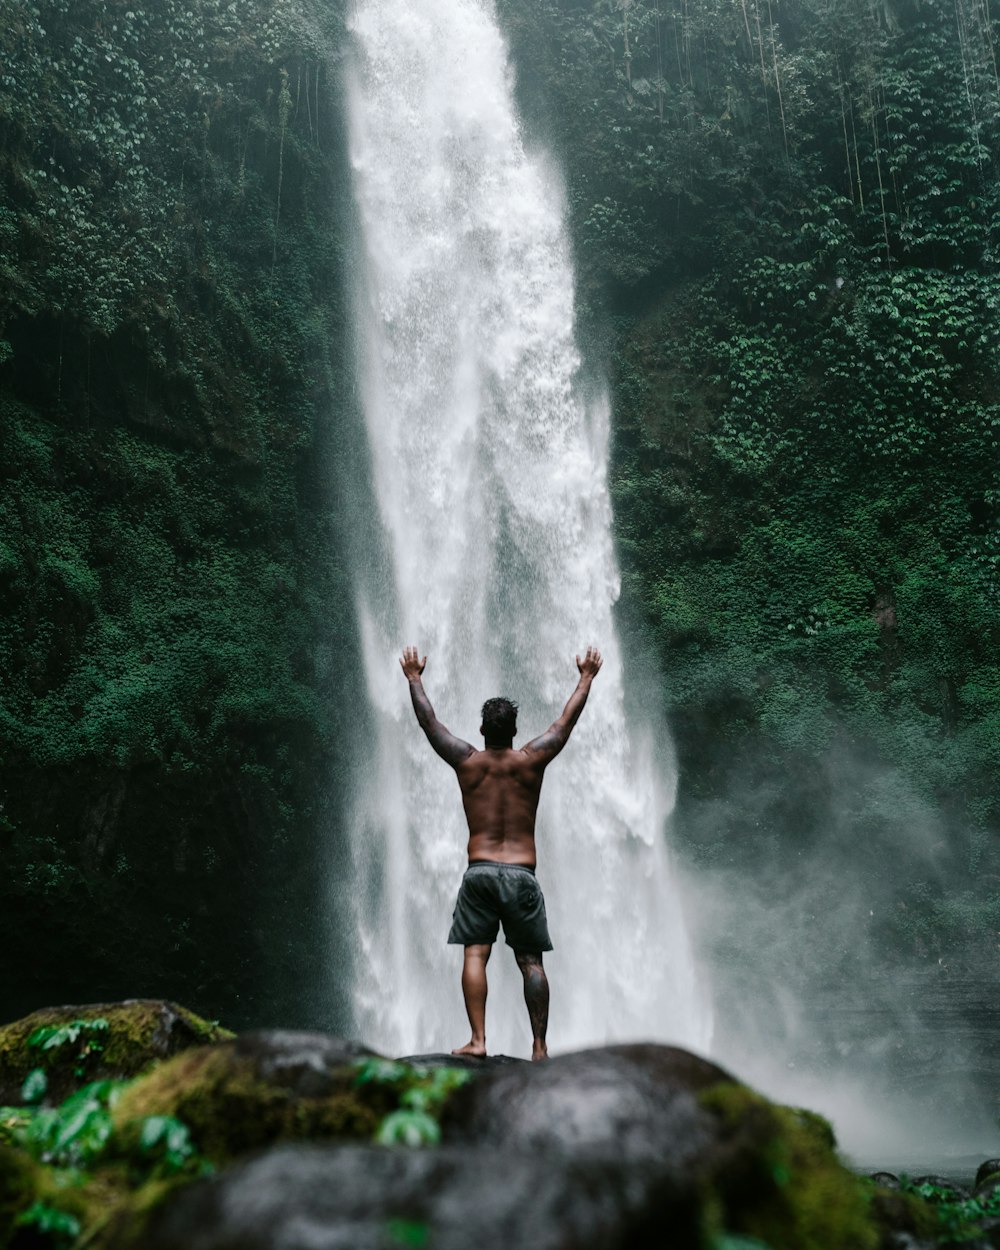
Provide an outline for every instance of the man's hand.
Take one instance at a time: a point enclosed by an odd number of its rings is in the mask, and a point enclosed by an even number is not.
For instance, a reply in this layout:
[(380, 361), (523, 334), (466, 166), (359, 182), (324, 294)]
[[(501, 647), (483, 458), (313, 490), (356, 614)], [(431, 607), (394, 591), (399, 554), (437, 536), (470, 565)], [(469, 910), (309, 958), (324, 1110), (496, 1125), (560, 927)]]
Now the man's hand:
[(425, 655), (421, 661), (419, 657), (417, 647), (409, 646), (404, 648), (400, 663), (404, 674), (409, 682), (420, 677), (426, 665), (427, 659)]
[(596, 676), (602, 666), (603, 660), (600, 652), (594, 646), (588, 646), (585, 657), (581, 662), (580, 655), (576, 655), (576, 663), (582, 678), (587, 678), (591, 680)]

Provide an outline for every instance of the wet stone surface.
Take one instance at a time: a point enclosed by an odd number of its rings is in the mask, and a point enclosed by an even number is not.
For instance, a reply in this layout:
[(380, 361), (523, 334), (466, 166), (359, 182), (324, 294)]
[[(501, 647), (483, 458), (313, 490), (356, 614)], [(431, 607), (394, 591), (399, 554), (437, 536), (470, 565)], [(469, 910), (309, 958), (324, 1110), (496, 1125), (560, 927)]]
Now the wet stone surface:
[(529, 1061), (504, 1055), (490, 1055), (483, 1058), (453, 1055), (449, 1053), (435, 1053), (423, 1055), (414, 1055), (402, 1057), (399, 1062), (425, 1068), (453, 1068), (474, 1071), (487, 1071), (494, 1068), (525, 1064)]
[[(439, 1148), (413, 1152), (358, 1145), (278, 1147), (181, 1192), (160, 1215), (144, 1241), (148, 1250), (368, 1250), (401, 1245), (432, 1245), (439, 1250), (647, 1250), (662, 1250), (664, 1228), (670, 1228), (672, 1250), (699, 1246), (701, 1211), (700, 1177), (723, 1161), (734, 1136), (729, 1128), (698, 1105), (698, 1092), (732, 1080), (714, 1065), (682, 1051), (652, 1046), (619, 1046), (569, 1055), (541, 1064), (502, 1060), (455, 1094), (444, 1122), (445, 1143)], [(411, 1056), (407, 1061), (426, 1065), (435, 1056)]]
[(498, 1072), (490, 1081), (476, 1082), (460, 1090), (451, 1102), (444, 1123), (446, 1140), (483, 1143), (500, 1148), (611, 1158), (630, 1162), (653, 1161), (666, 1173), (680, 1175), (707, 1150), (718, 1131), (717, 1123), (697, 1105), (697, 1091), (733, 1079), (714, 1064), (681, 1050), (660, 1046), (624, 1045), (570, 1054), (541, 1064), (528, 1064)]
[(241, 1034), (232, 1045), (236, 1059), (248, 1059), (252, 1062), (255, 1075), (261, 1080), (307, 1098), (324, 1097), (335, 1088), (344, 1067), (375, 1053), (358, 1043), (325, 1034), (287, 1030), (270, 1030)]
[(498, 1155), (486, 1147), (410, 1152), (351, 1146), (281, 1148), (229, 1170), (226, 1174), (182, 1193), (147, 1236), (146, 1250), (385, 1250), (389, 1246), (433, 1244), (436, 1250), (614, 1250), (661, 1250), (664, 1220), (676, 1231), (671, 1243), (679, 1250), (696, 1245), (696, 1205), (692, 1197), (668, 1193), (649, 1176), (633, 1176), (625, 1169), (584, 1162), (542, 1160), (530, 1155)]

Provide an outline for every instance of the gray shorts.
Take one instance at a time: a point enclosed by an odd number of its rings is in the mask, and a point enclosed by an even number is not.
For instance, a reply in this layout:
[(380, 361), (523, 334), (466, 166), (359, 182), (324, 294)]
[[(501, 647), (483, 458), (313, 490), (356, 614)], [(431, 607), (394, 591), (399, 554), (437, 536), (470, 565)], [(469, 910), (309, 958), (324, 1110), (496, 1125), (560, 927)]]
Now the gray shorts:
[(464, 945), (491, 944), (495, 942), (502, 922), (506, 943), (517, 952), (536, 953), (553, 949), (548, 930), (544, 899), (533, 869), (522, 865), (481, 861), (469, 864), (459, 891), (448, 943)]

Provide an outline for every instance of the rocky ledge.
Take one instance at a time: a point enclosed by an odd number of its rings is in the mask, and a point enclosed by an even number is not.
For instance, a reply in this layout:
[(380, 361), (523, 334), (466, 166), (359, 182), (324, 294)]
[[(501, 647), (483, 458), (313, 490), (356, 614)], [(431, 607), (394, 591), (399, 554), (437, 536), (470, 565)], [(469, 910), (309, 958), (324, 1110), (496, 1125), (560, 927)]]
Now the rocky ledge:
[(1000, 1246), (1000, 1209), (995, 1168), (977, 1179), (977, 1195), (962, 1194), (930, 1178), (908, 1185), (891, 1176), (860, 1178), (840, 1163), (828, 1122), (811, 1112), (773, 1104), (709, 1061), (680, 1049), (656, 1045), (618, 1045), (578, 1052), (535, 1065), (498, 1057), (488, 1064), (438, 1055), (389, 1060), (354, 1042), (314, 1033), (258, 1032), (235, 1037), (202, 1022), (190, 1027), (215, 1031), (204, 1045), (151, 1042), (148, 1052), (110, 1066), (100, 1038), (150, 1010), (149, 1003), (63, 1009), (48, 1025), (18, 1023), (2, 1031), (9, 1093), (13, 1073), (24, 1080), (0, 1115), (0, 1250), (138, 1250), (388, 1250), (402, 1246), (439, 1250), (755, 1250), (912, 1250), (961, 1242), (966, 1247)]

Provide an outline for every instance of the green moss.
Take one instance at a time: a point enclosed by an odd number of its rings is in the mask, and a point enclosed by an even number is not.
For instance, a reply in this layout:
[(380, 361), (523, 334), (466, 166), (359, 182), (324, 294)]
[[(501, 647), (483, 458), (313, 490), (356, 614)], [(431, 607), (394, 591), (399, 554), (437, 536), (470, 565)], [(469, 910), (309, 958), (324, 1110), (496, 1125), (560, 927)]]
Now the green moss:
[(935, 1240), (941, 1233), (940, 1221), (931, 1205), (917, 1195), (881, 1188), (874, 1188), (870, 1198), (870, 1207), (873, 1219), (877, 1226), (886, 1236), (890, 1233), (906, 1233), (918, 1243)]
[(0, 1250), (5, 1250), (13, 1234), (17, 1217), (35, 1198), (39, 1189), (41, 1169), (24, 1154), (0, 1143)]
[(393, 1090), (376, 1083), (357, 1085), (355, 1068), (347, 1065), (335, 1079), (332, 1091), (321, 1097), (305, 1097), (280, 1082), (280, 1078), (264, 1079), (258, 1073), (253, 1058), (237, 1054), (233, 1046), (225, 1045), (189, 1051), (163, 1064), (126, 1090), (114, 1110), (116, 1130), (125, 1144), (138, 1133), (138, 1122), (150, 1115), (171, 1115), (188, 1126), (193, 1142), (200, 1154), (214, 1163), (224, 1162), (244, 1153), (279, 1141), (340, 1138), (371, 1140), (382, 1118), (396, 1106)]
[[(99, 1079), (121, 1079), (137, 1075), (159, 1059), (167, 1058), (183, 1048), (226, 1040), (234, 1035), (180, 1006), (155, 1000), (138, 1000), (120, 1003), (47, 1008), (0, 1028), (0, 1101), (11, 1103), (19, 1101), (21, 1083), (33, 1068), (43, 1067), (48, 1077), (49, 1097), (60, 1100), (77, 1085)], [(77, 1021), (107, 1020), (107, 1029), (99, 1032), (84, 1031), (78, 1039), (47, 1050), (28, 1044), (32, 1034), (43, 1027), (64, 1025)]]
[(774, 1105), (745, 1086), (727, 1082), (711, 1087), (698, 1097), (702, 1106), (723, 1121), (730, 1133), (727, 1147), (711, 1179), (706, 1207), (714, 1234), (731, 1233), (757, 1239), (775, 1250), (875, 1250), (880, 1238), (870, 1211), (870, 1194), (863, 1183), (839, 1162), (834, 1151), (833, 1135), (827, 1122), (817, 1115)]

